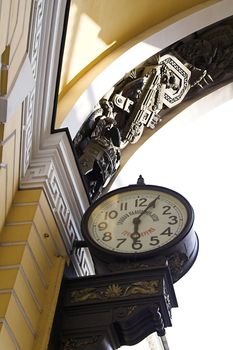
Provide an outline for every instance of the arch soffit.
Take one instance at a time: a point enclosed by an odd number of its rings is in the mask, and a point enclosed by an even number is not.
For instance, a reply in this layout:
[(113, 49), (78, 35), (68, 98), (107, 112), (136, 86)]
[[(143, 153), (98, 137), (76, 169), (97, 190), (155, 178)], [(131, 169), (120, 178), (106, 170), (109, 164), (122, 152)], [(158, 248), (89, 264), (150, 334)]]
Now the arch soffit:
[[(206, 8), (203, 8), (198, 11), (162, 28), (154, 27), (155, 32), (141, 41), (119, 56), (111, 63), (93, 80), (85, 91), (80, 95), (78, 88), (79, 82), (70, 89), (58, 105), (57, 115), (61, 115), (64, 119), (60, 126), (62, 128), (68, 128), (70, 134), (72, 139), (76, 135), (77, 131), (103, 95), (118, 81), (129, 71), (142, 62), (151, 56), (175, 42), (207, 26), (233, 15), (233, 8), (231, 0), (225, 0), (213, 4)], [(73, 102), (75, 98), (76, 100), (70, 110), (68, 105)], [(110, 60), (108, 57), (103, 60)], [(85, 75), (82, 79), (86, 79)]]

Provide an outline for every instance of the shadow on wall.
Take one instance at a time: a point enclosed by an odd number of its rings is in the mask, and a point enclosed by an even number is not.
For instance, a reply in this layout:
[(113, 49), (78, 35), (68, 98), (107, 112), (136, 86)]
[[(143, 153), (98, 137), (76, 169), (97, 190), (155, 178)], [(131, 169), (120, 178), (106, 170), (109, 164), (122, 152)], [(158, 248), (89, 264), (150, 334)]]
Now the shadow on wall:
[(207, 2), (205, 0), (191, 0), (187, 2), (168, 0), (165, 2), (162, 0), (148, 0), (144, 1), (138, 0), (132, 0), (128, 1), (122, 0), (103, 0), (99, 1), (87, 0), (70, 0), (70, 7), (63, 68), (60, 86), (61, 96), (63, 88), (68, 84), (71, 85), (87, 70), (100, 60), (102, 56), (111, 51), (154, 26), (175, 15), (196, 5)]
[(165, 2), (162, 0), (148, 0), (144, 1), (138, 0), (129, 1), (121, 0), (114, 1), (104, 0), (99, 1), (87, 0), (79, 1), (81, 0), (71, 0), (78, 7), (80, 11), (88, 16), (99, 26), (100, 30), (98, 34), (99, 38), (107, 44), (110, 45), (114, 42), (121, 42), (121, 44), (127, 41), (133, 37), (145, 31), (149, 28), (169, 18), (178, 13), (190, 8), (190, 7), (206, 2), (203, 0), (192, 0), (188, 2), (174, 2), (174, 0), (168, 0)]

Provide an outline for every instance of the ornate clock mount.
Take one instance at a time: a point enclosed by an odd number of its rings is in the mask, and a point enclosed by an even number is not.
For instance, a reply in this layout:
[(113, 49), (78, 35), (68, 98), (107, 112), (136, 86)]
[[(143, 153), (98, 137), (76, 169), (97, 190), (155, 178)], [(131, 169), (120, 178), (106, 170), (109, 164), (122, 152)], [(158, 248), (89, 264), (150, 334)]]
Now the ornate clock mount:
[(62, 286), (59, 305), (56, 313), (54, 325), (49, 347), (50, 350), (113, 350), (125, 345), (132, 345), (138, 343), (151, 333), (156, 332), (160, 336), (165, 335), (165, 328), (171, 325), (171, 308), (178, 307), (169, 269), (166, 265), (154, 268), (136, 270), (129, 272), (121, 272), (108, 275), (101, 275), (84, 277), (72, 280), (66, 280)]
[[(193, 227), (194, 215), (192, 207), (186, 199), (178, 193), (169, 189), (158, 186), (145, 185), (143, 179), (139, 177), (138, 183), (111, 192), (98, 199), (85, 213), (82, 220), (82, 232), (93, 258), (96, 267), (97, 275), (65, 280), (62, 286), (49, 347), (50, 350), (114, 350), (124, 345), (132, 345), (138, 343), (151, 333), (156, 332), (160, 336), (165, 335), (165, 328), (171, 326), (171, 309), (177, 305), (173, 284), (185, 274), (195, 261), (198, 250), (198, 239)], [(82, 241), (77, 245), (77, 249), (84, 245)]]

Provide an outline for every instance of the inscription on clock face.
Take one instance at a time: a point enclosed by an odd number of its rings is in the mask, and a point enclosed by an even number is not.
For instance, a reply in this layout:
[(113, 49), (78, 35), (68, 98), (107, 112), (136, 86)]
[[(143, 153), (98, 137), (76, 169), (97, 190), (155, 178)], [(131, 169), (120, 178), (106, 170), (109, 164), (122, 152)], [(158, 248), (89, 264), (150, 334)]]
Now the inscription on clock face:
[(88, 220), (88, 230), (92, 240), (101, 247), (115, 252), (124, 253), (141, 253), (154, 250), (165, 245), (177, 237), (182, 231), (188, 219), (188, 214), (185, 205), (176, 197), (167, 192), (141, 189), (116, 194), (108, 198), (97, 206), (91, 214)]

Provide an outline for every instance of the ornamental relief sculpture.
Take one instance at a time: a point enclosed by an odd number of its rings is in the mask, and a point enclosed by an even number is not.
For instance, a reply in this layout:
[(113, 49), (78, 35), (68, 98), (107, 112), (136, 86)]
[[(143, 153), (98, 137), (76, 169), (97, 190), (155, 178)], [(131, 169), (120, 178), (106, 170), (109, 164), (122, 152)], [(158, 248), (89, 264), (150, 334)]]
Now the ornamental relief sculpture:
[(150, 295), (158, 293), (161, 289), (160, 285), (159, 280), (151, 280), (147, 281), (140, 281), (127, 285), (122, 285), (119, 283), (114, 283), (105, 287), (99, 288), (87, 288), (71, 291), (69, 299), (71, 303), (79, 303), (92, 300), (102, 300), (103, 298), (107, 299), (122, 298), (128, 297), (134, 295)]
[(73, 336), (75, 337), (71, 337), (63, 341), (63, 350), (73, 350), (77, 349), (81, 346), (86, 345), (92, 345), (96, 343), (100, 340), (101, 336), (84, 337), (81, 339), (77, 337)]
[(127, 147), (138, 142), (143, 134), (144, 130), (148, 128), (155, 131), (162, 119), (166, 123), (166, 114), (171, 108), (175, 108), (184, 101), (193, 98), (209, 91), (224, 82), (232, 80), (233, 54), (233, 20), (231, 16), (230, 18), (199, 31), (161, 51), (130, 71), (114, 86), (103, 97), (77, 133), (73, 141), (80, 171), (90, 199), (94, 200), (99, 196), (117, 172), (120, 165), (122, 155)]

